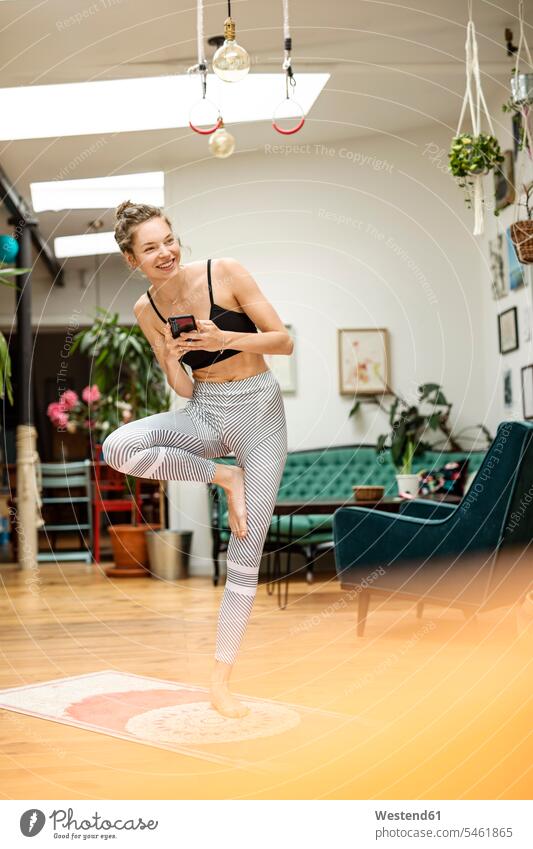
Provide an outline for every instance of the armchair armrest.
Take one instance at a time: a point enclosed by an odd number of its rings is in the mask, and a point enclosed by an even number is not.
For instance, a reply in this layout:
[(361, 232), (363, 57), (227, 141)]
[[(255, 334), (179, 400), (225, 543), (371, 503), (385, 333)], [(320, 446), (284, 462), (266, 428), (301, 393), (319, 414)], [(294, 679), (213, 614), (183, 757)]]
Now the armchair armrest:
[(393, 514), (362, 507), (342, 507), (335, 511), (333, 521), (334, 538), (338, 572), (354, 567), (378, 564), (386, 566), (402, 560), (419, 560), (442, 553), (449, 545), (451, 548), (453, 534), (449, 533), (454, 516), (450, 511), (445, 519), (427, 519), (399, 514)]
[(400, 504), (400, 514), (420, 518), (431, 519), (446, 519), (456, 510), (457, 505), (444, 502), (427, 499), (416, 498), (412, 500), (407, 499)]

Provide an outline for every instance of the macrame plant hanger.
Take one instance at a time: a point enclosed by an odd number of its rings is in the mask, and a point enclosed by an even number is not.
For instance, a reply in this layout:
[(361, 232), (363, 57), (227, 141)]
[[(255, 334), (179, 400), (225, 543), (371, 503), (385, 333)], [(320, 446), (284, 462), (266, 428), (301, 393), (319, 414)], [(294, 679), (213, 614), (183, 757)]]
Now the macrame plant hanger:
[[(533, 72), (533, 63), (531, 53), (525, 36), (524, 25), (524, 0), (519, 0), (518, 7), (519, 25), (520, 29), (519, 40), (516, 56), (515, 73), (515, 91), (518, 91), (518, 79), (520, 71), (520, 62), (522, 51), (524, 51), (526, 56), (528, 67), (528, 73)], [(530, 127), (529, 122), (530, 105), (526, 100), (520, 104), (520, 108), (525, 136), (525, 146), (528, 152), (529, 158), (533, 159), (533, 147)]]
[[(302, 107), (292, 97), (290, 90), (295, 88), (296, 84), (293, 73), (291, 61), (292, 39), (290, 34), (289, 17), (289, 0), (282, 0), (283, 6), (284, 55), (282, 68), (285, 73), (285, 98), (276, 108), (274, 112), (272, 121), (274, 129), (279, 133), (285, 135), (291, 135), (297, 133), (303, 126), (305, 122), (305, 117)], [(294, 127), (287, 129), (283, 128), (279, 125), (280, 113), (288, 101), (295, 107), (300, 114), (300, 118)]]
[[(469, 0), (468, 6), (469, 16), (465, 46), (466, 58), (466, 88), (456, 132), (455, 137), (460, 135), (462, 123), (468, 106), (471, 120), (473, 137), (479, 136), (481, 127), (481, 111), (484, 113), (491, 135), (495, 135), (489, 111), (482, 90), (475, 27), (472, 16), (472, 0)], [(484, 210), (483, 173), (471, 174), (468, 179), (472, 181), (473, 185), (474, 235), (482, 235), (484, 227)]]
[[(201, 135), (209, 135), (213, 133), (222, 126), (223, 123), (219, 108), (206, 97), (207, 87), (207, 65), (204, 47), (204, 27), (203, 0), (197, 0), (197, 52), (198, 60), (197, 64), (188, 69), (188, 73), (197, 73), (201, 75), (202, 91), (202, 98), (191, 106), (189, 114), (189, 126), (195, 132)], [(209, 104), (217, 114), (216, 122), (211, 126), (202, 129), (196, 124), (195, 117), (201, 110), (204, 104)]]

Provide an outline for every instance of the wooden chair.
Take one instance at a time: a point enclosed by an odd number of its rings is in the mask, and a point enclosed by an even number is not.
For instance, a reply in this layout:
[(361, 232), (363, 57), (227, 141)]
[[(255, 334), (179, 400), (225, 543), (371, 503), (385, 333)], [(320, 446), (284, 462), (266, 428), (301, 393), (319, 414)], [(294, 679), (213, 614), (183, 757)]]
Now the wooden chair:
[(93, 558), (96, 563), (100, 562), (100, 529), (102, 513), (108, 514), (114, 512), (131, 511), (133, 525), (140, 523), (142, 519), (142, 513), (140, 505), (140, 479), (136, 480), (135, 494), (127, 494), (127, 488), (126, 475), (108, 466), (102, 459), (102, 446), (97, 444), (94, 465), (94, 474), (92, 500), (94, 533)]
[[(62, 463), (40, 463), (40, 478), (42, 490), (42, 511), (45, 521), (38, 530), (51, 537), (50, 551), (38, 551), (37, 560), (41, 562), (75, 561), (92, 562), (92, 553), (93, 531), (91, 505), (91, 464), (89, 460)], [(55, 544), (58, 534), (80, 532), (83, 547), (75, 550), (56, 549)], [(85, 514), (80, 521), (78, 513), (79, 505)], [(47, 513), (52, 517), (52, 521), (46, 521)], [(60, 518), (71, 521), (55, 521)], [(88, 542), (84, 539), (87, 534)]]

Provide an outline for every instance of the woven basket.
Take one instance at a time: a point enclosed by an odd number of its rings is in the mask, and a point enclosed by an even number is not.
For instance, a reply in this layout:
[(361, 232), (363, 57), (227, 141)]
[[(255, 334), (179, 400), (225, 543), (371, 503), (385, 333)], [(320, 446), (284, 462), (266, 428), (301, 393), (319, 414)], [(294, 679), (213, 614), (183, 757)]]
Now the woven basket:
[(510, 233), (519, 261), (524, 264), (533, 264), (533, 220), (524, 220), (513, 223), (510, 228)]
[(375, 501), (381, 499), (384, 494), (384, 486), (378, 486), (364, 485), (362, 486), (353, 486), (354, 497), (356, 501)]

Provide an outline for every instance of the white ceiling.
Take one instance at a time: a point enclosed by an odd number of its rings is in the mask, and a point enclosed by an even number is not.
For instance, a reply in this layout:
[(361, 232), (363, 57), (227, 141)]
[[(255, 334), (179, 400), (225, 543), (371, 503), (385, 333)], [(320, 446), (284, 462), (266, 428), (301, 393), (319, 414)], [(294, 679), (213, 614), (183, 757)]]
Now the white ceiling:
[[(290, 0), (294, 71), (317, 70), (333, 74), (310, 114), (303, 131), (293, 141), (314, 143), (376, 133), (400, 134), (413, 128), (436, 123), (455, 128), (464, 88), (464, 47), (467, 0), (410, 0), (409, 5), (393, 0)], [(0, 87), (182, 73), (196, 61), (196, 3), (192, 0), (89, 0), (7, 0), (0, 4)], [(28, 201), (30, 182), (65, 177), (76, 178), (152, 170), (168, 170), (197, 157), (200, 139), (186, 129), (32, 140), (0, 143), (0, 164)], [(518, 42), (517, 0), (502, 0), (498, 3), (474, 0), (474, 16), (477, 28), (485, 94), (490, 99), (506, 100), (506, 87), (513, 61), (505, 53), (504, 28), (511, 27)], [(253, 69), (273, 72), (280, 68), (282, 44), (282, 0), (232, 0), (232, 14), (237, 24), (237, 39), (252, 55)], [(61, 215), (61, 235), (84, 231), (92, 214), (77, 212), (39, 214), (42, 235), (50, 235)], [(263, 123), (232, 125), (240, 150), (251, 149), (266, 142)], [(205, 38), (222, 32), (227, 3), (205, 1)], [(61, 170), (92, 146), (94, 150), (69, 174)], [(131, 102), (131, 110), (151, 109), (149, 102)], [(533, 0), (525, 1), (531, 20)], [(111, 212), (105, 222), (111, 229)], [(207, 47), (208, 59), (214, 49)]]

